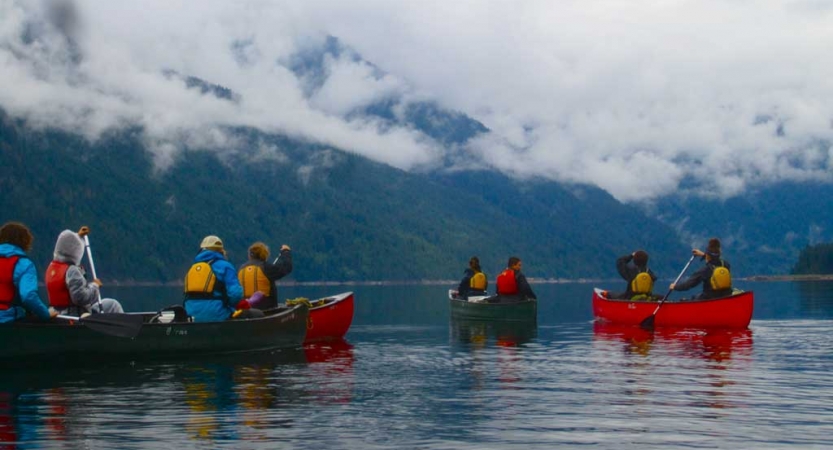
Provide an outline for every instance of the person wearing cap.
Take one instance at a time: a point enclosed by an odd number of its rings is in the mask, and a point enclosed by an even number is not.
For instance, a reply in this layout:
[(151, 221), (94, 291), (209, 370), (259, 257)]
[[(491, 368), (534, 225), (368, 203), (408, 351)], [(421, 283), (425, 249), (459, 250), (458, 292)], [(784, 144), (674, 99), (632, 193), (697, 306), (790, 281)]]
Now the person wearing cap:
[(608, 298), (634, 300), (650, 300), (653, 296), (652, 292), (653, 284), (656, 281), (657, 277), (651, 269), (647, 267), (649, 256), (647, 252), (643, 250), (637, 250), (629, 254), (619, 257), (616, 262), (617, 271), (623, 279), (627, 281), (627, 286), (625, 291), (620, 293), (612, 293)]
[(86, 272), (81, 264), (85, 249), (85, 243), (83, 237), (89, 233), (89, 227), (83, 226), (77, 233), (67, 229), (62, 231), (57, 238), (53, 253), (53, 260), (48, 266), (45, 276), (45, 282), (50, 305), (62, 314), (78, 316), (88, 313), (124, 313), (123, 307), (117, 300), (110, 298), (100, 298), (100, 289), (102, 282), (97, 278), (88, 282), (86, 278)]
[(28, 258), (27, 253), (30, 249), (33, 239), (31, 232), (24, 224), (17, 222), (7, 222), (0, 229), (0, 323), (7, 323), (26, 318), (28, 313), (39, 320), (46, 321), (58, 315), (57, 311), (52, 308), (48, 308), (39, 295), (38, 290), (37, 271), (32, 261)]
[(262, 309), (274, 308), (278, 306), (277, 288), (274, 283), (288, 274), (293, 270), (291, 248), (285, 244), (281, 246), (279, 255), (273, 262), (268, 261), (270, 253), (269, 248), (264, 242), (255, 242), (248, 249), (249, 260), (238, 269), (238, 279), (243, 288), (243, 294), (252, 306)]
[[(222, 240), (218, 236), (208, 235), (201, 241), (199, 253), (195, 257), (192, 265), (185, 278), (184, 297), (184, 306), (188, 315), (192, 317), (194, 322), (202, 322), (223, 321), (231, 318), (236, 311), (236, 306), (242, 302), (243, 290), (238, 280), (236, 271), (232, 265), (227, 259)], [(242, 318), (254, 317), (258, 311), (246, 309), (241, 313), (235, 317)]]
[(703, 258), (707, 264), (698, 270), (687, 279), (685, 281), (670, 285), (670, 290), (675, 291), (686, 291), (702, 284), (702, 293), (697, 296), (698, 299), (709, 299), (726, 297), (732, 295), (733, 289), (731, 283), (730, 266), (729, 262), (721, 258), (721, 244), (718, 238), (710, 238), (705, 252), (698, 249), (691, 250), (694, 256)]

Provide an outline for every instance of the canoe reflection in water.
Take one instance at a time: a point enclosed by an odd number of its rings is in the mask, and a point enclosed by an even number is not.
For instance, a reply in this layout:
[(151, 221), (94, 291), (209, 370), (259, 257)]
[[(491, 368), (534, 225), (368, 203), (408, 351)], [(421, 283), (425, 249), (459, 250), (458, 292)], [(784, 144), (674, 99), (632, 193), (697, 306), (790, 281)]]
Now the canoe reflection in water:
[[(719, 329), (658, 329), (652, 332), (633, 326), (603, 324), (597, 322), (593, 324), (594, 340), (604, 346), (622, 343), (623, 354), (609, 354), (604, 359), (616, 367), (615, 378), (628, 381), (621, 385), (624, 404), (648, 406), (657, 392), (678, 391), (681, 402), (695, 408), (702, 417), (711, 419), (725, 414), (716, 412), (744, 405), (747, 390), (737, 385), (744, 384), (751, 365), (753, 340), (751, 330)], [(688, 380), (678, 383), (675, 374), (688, 373)], [(697, 388), (691, 389), (691, 383), (695, 383)]]
[(734, 356), (750, 356), (753, 342), (752, 331), (748, 329), (739, 330), (735, 329), (686, 329), (664, 328), (649, 331), (636, 326), (611, 324), (602, 322), (593, 322), (594, 335), (597, 339), (608, 340), (619, 340), (625, 343), (624, 352), (647, 356), (655, 347), (664, 353), (682, 356), (694, 356), (717, 362), (730, 360)]
[[(343, 340), (322, 343), (308, 344), (299, 350), (300, 360), (293, 352), (291, 360), (285, 355), (273, 361), (269, 355), (254, 356), (242, 363), (189, 365), (182, 368), (176, 376), (183, 381), (185, 392), (185, 402), (190, 410), (186, 429), (191, 438), (203, 440), (233, 439), (249, 441), (267, 441), (275, 429), (292, 427), (297, 418), (280, 412), (287, 410), (286, 406), (313, 401), (326, 404), (350, 402), (352, 394), (353, 383), (353, 346)], [(308, 367), (302, 372), (305, 379), (326, 380), (298, 389), (295, 370), (286, 370), (288, 362), (290, 366), (305, 363)], [(323, 374), (313, 374), (309, 372), (323, 372)]]
[(497, 346), (512, 347), (527, 343), (537, 336), (537, 321), (503, 321), (471, 320), (452, 317), (450, 324), (451, 337), (453, 341), (473, 344), (481, 347), (493, 341)]
[(353, 389), (355, 382), (353, 366), (354, 362), (353, 346), (344, 340), (331, 341), (304, 345), (304, 352), (308, 363), (309, 379), (322, 380), (310, 388), (310, 394), (321, 404), (341, 403), (351, 402)]

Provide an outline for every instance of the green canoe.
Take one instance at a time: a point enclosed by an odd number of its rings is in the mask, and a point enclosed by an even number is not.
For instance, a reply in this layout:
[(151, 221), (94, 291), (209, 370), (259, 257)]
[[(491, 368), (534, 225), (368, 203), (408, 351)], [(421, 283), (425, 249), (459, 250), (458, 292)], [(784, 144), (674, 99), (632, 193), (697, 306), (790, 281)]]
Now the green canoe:
[(76, 320), (56, 319), (47, 323), (21, 321), (0, 325), (0, 342), (5, 343), (0, 350), (0, 361), (34, 361), (51, 362), (55, 360), (123, 359), (132, 360), (183, 358), (204, 355), (219, 355), (301, 347), (307, 330), (308, 306), (302, 305), (272, 311), (266, 317), (201, 323), (172, 321), (173, 315), (157, 313), (109, 314), (98, 314)]
[(452, 317), (458, 318), (482, 320), (511, 321), (537, 322), (537, 300), (524, 298), (520, 299), (503, 297), (498, 295), (487, 297), (472, 297), (468, 299), (463, 299), (456, 296), (457, 290), (449, 290), (449, 299)]

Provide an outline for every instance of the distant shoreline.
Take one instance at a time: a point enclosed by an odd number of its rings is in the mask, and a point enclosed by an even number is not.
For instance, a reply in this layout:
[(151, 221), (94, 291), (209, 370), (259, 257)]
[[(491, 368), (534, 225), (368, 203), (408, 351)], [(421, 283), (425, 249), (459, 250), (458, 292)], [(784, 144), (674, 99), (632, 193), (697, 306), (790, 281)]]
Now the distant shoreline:
[(751, 281), (828, 281), (833, 280), (833, 274), (812, 274), (808, 275), (759, 275), (741, 278), (744, 280)]
[[(385, 286), (422, 285), (430, 286), (445, 285), (454, 288), (459, 284), (459, 280), (411, 280), (381, 281), (310, 281), (306, 282), (292, 281), (278, 281), (279, 286)], [(756, 275), (736, 278), (736, 280), (745, 281), (780, 282), (787, 281), (833, 281), (833, 274), (812, 274), (810, 275)], [(620, 279), (588, 278), (569, 279), (551, 278), (538, 278), (530, 277), (528, 281), (532, 284), (591, 283), (601, 284), (620, 282)], [(124, 287), (159, 287), (168, 286), (173, 287), (182, 286), (182, 282), (150, 282), (105, 280), (105, 286)]]

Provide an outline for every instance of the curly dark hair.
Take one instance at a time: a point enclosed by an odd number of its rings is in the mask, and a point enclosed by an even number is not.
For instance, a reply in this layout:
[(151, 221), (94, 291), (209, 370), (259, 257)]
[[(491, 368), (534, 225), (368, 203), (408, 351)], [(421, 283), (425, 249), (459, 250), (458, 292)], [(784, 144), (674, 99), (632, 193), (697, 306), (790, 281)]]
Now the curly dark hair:
[(0, 244), (5, 243), (11, 244), (19, 247), (27, 252), (30, 250), (34, 238), (30, 230), (24, 224), (17, 222), (6, 222), (0, 229)]

